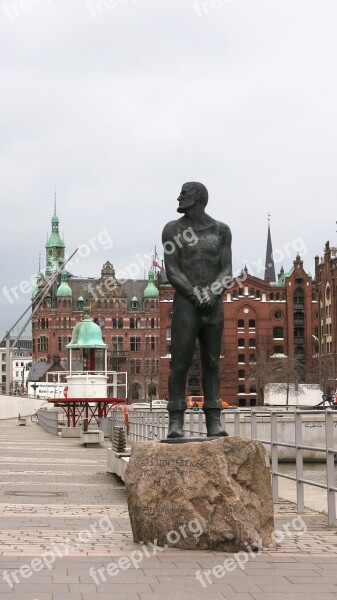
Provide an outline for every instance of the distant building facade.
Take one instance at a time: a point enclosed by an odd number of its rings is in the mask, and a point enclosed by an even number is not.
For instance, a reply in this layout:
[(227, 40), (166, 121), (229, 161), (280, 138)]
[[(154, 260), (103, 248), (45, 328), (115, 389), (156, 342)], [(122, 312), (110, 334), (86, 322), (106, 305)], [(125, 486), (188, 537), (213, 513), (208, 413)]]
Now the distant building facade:
[(319, 319), (318, 328), (316, 333), (318, 345), (319, 367), (319, 372), (321, 384), (326, 393), (333, 392), (336, 390), (337, 364), (337, 273), (337, 247), (330, 247), (330, 243), (326, 241), (323, 257), (315, 256), (315, 275), (318, 298), (318, 311)]
[[(120, 283), (115, 276), (115, 270), (109, 261), (103, 265), (100, 278), (80, 278), (72, 276), (65, 268), (57, 281), (53, 286), (32, 318), (33, 356), (34, 361), (45, 361), (51, 364), (53, 356), (58, 355), (63, 368), (68, 369), (66, 345), (70, 342), (73, 328), (83, 318), (85, 306), (90, 306), (90, 317), (101, 327), (104, 341), (108, 346), (108, 371), (128, 371), (128, 397), (131, 402), (159, 398), (159, 291), (156, 285), (155, 272), (150, 268), (147, 280), (130, 280)], [(52, 221), (52, 233), (46, 244), (46, 273), (38, 273), (37, 286), (33, 295), (33, 308), (38, 301), (39, 292), (45, 285), (48, 277), (52, 276), (64, 262), (65, 252), (65, 245), (59, 234), (59, 221), (55, 211)]]
[[(224, 316), (225, 317), (220, 367), (221, 386), (220, 391), (221, 399), (235, 406), (254, 406), (263, 403), (263, 397), (257, 381), (263, 374), (256, 371), (266, 368), (261, 359), (278, 361), (288, 357), (298, 363), (299, 382), (312, 382), (317, 379), (316, 348), (315, 333), (318, 327), (318, 304), (317, 293), (311, 275), (305, 272), (301, 258), (297, 256), (290, 271), (286, 274), (282, 269), (276, 282), (260, 279), (249, 274), (246, 270), (234, 281), (234, 285), (223, 294)], [(170, 361), (171, 318), (172, 314), (174, 291), (164, 276), (160, 286), (160, 320), (161, 324), (160, 341), (160, 397), (167, 397), (168, 393), (167, 385)], [(193, 364), (188, 375), (186, 395), (202, 395), (201, 375), (198, 358), (198, 348), (196, 348)]]
[[(11, 392), (20, 391), (24, 391), (26, 387), (29, 370), (32, 363), (32, 338), (29, 336), (23, 336), (17, 343), (14, 349), (11, 351), (10, 358), (11, 363), (8, 371), (11, 372)], [(5, 339), (0, 342), (1, 372), (1, 391), (5, 394), (6, 386), (7, 369), (6, 352), (6, 341)], [(12, 345), (15, 340), (13, 336), (9, 339)]]
[[(151, 398), (167, 398), (171, 348), (171, 324), (174, 290), (168, 282), (163, 268), (158, 275), (150, 268), (147, 280), (117, 281), (112, 263), (106, 261), (98, 278), (77, 278), (64, 269), (32, 319), (33, 359), (53, 364), (54, 356), (59, 356), (62, 367), (68, 370), (66, 345), (70, 342), (73, 328), (83, 318), (85, 306), (90, 306), (91, 317), (100, 325), (104, 341), (108, 346), (108, 370), (127, 371), (129, 384), (128, 389), (128, 401), (143, 401)], [(298, 363), (298, 382), (314, 383), (318, 380), (322, 357), (318, 351), (319, 323), (319, 311), (318, 292), (310, 274), (305, 271), (301, 257), (297, 256), (287, 274), (281, 269), (276, 282), (274, 266), (271, 262), (272, 252), (270, 229), (268, 225), (265, 279), (252, 276), (245, 269), (223, 296), (225, 322), (220, 363), (221, 387), (221, 399), (234, 406), (253, 406), (264, 402), (261, 387), (262, 354), (265, 361), (289, 358)], [(33, 303), (38, 302), (38, 294), (50, 276), (64, 263), (65, 245), (59, 234), (59, 222), (55, 212), (52, 221), (52, 233), (46, 244), (46, 272), (38, 274), (36, 290), (33, 295)], [(188, 375), (186, 395), (202, 395), (200, 364), (197, 344), (194, 358)], [(325, 328), (331, 328), (331, 317), (322, 317)], [(332, 343), (327, 336), (326, 343)]]

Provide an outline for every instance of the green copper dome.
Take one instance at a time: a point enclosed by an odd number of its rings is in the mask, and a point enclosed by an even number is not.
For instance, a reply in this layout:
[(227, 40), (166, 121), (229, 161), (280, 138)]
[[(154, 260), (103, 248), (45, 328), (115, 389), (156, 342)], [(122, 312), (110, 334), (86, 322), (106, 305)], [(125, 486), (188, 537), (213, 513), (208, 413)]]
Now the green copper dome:
[(88, 313), (81, 322), (77, 323), (73, 330), (72, 335), (72, 339), (70, 343), (65, 347), (68, 349), (74, 349), (95, 348), (106, 349), (107, 345), (103, 342), (102, 337), (102, 333), (100, 328), (90, 317)]
[(148, 274), (148, 281), (149, 279), (147, 286), (144, 291), (143, 297), (146, 298), (158, 298), (159, 296), (159, 291), (154, 282), (155, 278), (155, 274), (153, 269), (151, 267)]
[(61, 283), (57, 290), (57, 297), (72, 297), (72, 291), (67, 281), (68, 277), (68, 273), (64, 268), (61, 273)]
[(46, 248), (55, 248), (53, 247), (64, 248), (65, 246), (64, 242), (62, 239), (59, 234), (59, 219), (56, 214), (54, 214), (51, 221), (52, 225), (52, 231), (50, 236), (46, 244)]

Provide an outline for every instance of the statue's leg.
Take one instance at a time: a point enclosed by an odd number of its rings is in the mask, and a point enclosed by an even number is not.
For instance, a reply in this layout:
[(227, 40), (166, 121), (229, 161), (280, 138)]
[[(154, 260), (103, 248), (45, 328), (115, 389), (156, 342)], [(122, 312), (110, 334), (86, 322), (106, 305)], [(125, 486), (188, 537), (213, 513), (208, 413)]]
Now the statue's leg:
[(174, 303), (172, 320), (171, 341), (171, 366), (168, 384), (169, 394), (169, 400), (167, 408), (169, 412), (169, 427), (168, 438), (183, 437), (184, 412), (187, 406), (185, 397), (186, 379), (187, 373), (192, 361), (193, 354), (198, 331), (199, 316), (195, 307), (185, 298), (176, 293)]
[(220, 297), (213, 310), (205, 319), (205, 323), (199, 334), (200, 353), (202, 366), (202, 380), (204, 395), (204, 402), (203, 409), (205, 414), (207, 433), (208, 437), (217, 436), (228, 436), (227, 432), (221, 429), (221, 410), (219, 394), (220, 388), (219, 360), (220, 356), (223, 327), (223, 307), (222, 298)]

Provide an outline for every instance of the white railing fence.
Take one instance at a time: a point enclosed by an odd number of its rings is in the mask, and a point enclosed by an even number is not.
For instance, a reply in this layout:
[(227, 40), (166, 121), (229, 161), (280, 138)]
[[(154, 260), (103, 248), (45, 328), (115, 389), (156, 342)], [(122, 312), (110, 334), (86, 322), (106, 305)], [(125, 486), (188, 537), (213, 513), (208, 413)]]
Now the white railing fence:
[[(300, 514), (304, 511), (304, 484), (325, 489), (327, 494), (328, 525), (335, 525), (336, 521), (335, 457), (337, 453), (336, 433), (337, 429), (337, 411), (330, 409), (323, 411), (302, 410), (288, 411), (252, 408), (251, 410), (226, 410), (222, 412), (222, 426), (231, 435), (236, 435), (259, 441), (264, 444), (271, 459), (273, 498), (276, 504), (279, 500), (279, 477), (296, 481), (297, 509)], [(129, 444), (137, 442), (163, 439), (167, 436), (168, 426), (168, 414), (166, 410), (129, 410), (127, 414), (123, 409), (112, 411), (111, 426), (124, 426)], [(203, 411), (186, 411), (184, 432), (186, 437), (207, 437)], [(303, 465), (305, 461), (322, 462), (326, 464), (326, 484), (305, 479)], [(279, 462), (296, 462), (296, 476), (279, 472)]]

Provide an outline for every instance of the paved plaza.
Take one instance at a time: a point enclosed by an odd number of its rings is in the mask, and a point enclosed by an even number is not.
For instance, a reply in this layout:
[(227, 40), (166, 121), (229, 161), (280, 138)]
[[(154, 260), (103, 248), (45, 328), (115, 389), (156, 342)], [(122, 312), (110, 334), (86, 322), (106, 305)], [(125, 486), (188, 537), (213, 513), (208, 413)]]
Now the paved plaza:
[(285, 500), (275, 507), (277, 549), (252, 553), (243, 553), (238, 556), (218, 552), (182, 551), (173, 548), (162, 550), (154, 546), (145, 548), (133, 542), (127, 508), (124, 484), (107, 470), (106, 449), (109, 443), (99, 448), (85, 448), (75, 439), (64, 439), (50, 435), (29, 420), (27, 427), (19, 427), (16, 421), (0, 421), (0, 523), (1, 527), (0, 550), (0, 600), (196, 600), (203, 598), (218, 600), (337, 600), (337, 530), (326, 526), (326, 515), (307, 509), (303, 517), (298, 517), (293, 504)]

